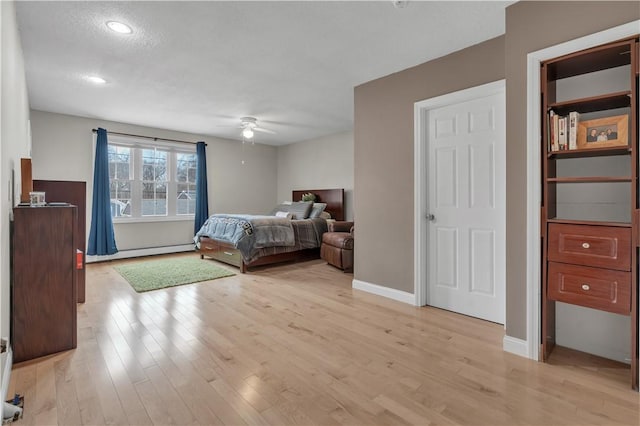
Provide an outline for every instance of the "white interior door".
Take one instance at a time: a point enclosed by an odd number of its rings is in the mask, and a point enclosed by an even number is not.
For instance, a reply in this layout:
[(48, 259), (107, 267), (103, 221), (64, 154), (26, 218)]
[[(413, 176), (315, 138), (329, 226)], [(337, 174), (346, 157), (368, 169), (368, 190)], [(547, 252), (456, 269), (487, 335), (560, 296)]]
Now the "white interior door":
[(428, 264), (427, 301), (429, 305), (503, 324), (505, 316), (505, 144), (505, 101), (503, 92), (428, 110), (427, 117), (428, 204), (427, 250)]

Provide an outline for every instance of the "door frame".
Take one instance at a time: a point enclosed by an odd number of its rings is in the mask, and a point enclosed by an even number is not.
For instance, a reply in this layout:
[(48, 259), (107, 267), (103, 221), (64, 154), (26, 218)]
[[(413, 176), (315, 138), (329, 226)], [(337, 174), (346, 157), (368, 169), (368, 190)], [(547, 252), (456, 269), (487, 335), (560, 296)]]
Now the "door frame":
[(541, 332), (540, 321), (541, 287), (540, 264), (541, 260), (540, 245), (540, 214), (541, 198), (540, 183), (541, 179), (540, 162), (540, 135), (541, 127), (540, 104), (540, 62), (574, 52), (636, 35), (640, 29), (640, 20), (632, 22), (536, 51), (527, 54), (527, 125), (526, 129), (527, 153), (527, 195), (526, 246), (527, 252), (526, 257), (526, 340), (511, 339), (512, 345), (507, 345), (506, 335), (504, 349), (530, 359), (539, 360), (539, 345)]
[(414, 252), (414, 306), (423, 306), (427, 304), (427, 292), (428, 267), (426, 259), (428, 254), (427, 243), (429, 237), (427, 220), (428, 186), (427, 180), (428, 152), (427, 144), (428, 130), (428, 112), (434, 109), (497, 94), (506, 94), (506, 80), (502, 79), (497, 81), (454, 92), (417, 102), (414, 105)]

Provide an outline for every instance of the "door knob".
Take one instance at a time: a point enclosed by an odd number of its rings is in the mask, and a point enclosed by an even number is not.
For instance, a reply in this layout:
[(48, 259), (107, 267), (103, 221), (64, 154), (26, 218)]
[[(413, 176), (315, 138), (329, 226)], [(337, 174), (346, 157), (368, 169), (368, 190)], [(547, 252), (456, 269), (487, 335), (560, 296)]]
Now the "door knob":
[(433, 221), (435, 220), (435, 216), (432, 214), (427, 214), (426, 217), (429, 221)]

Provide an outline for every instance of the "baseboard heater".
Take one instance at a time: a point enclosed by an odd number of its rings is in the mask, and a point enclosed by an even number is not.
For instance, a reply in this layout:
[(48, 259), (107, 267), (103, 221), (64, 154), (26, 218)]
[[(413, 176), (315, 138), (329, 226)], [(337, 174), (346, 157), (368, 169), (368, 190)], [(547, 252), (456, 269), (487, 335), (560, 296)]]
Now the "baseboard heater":
[(123, 250), (113, 255), (97, 256), (86, 256), (86, 263), (90, 263), (129, 258), (148, 256), (154, 255), (175, 253), (193, 251), (195, 250), (193, 243), (181, 245), (165, 246), (127, 250)]

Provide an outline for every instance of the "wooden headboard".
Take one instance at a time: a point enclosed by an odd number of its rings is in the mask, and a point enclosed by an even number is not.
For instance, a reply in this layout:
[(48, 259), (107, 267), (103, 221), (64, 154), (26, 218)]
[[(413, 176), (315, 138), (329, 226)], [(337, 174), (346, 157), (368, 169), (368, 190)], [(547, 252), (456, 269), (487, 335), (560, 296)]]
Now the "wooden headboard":
[(336, 220), (344, 220), (344, 189), (340, 188), (341, 189), (325, 189), (319, 190), (315, 189), (305, 190), (292, 190), (292, 201), (300, 201), (303, 194), (312, 193), (317, 196), (315, 202), (320, 202), (328, 204), (324, 210), (331, 214), (331, 217)]

